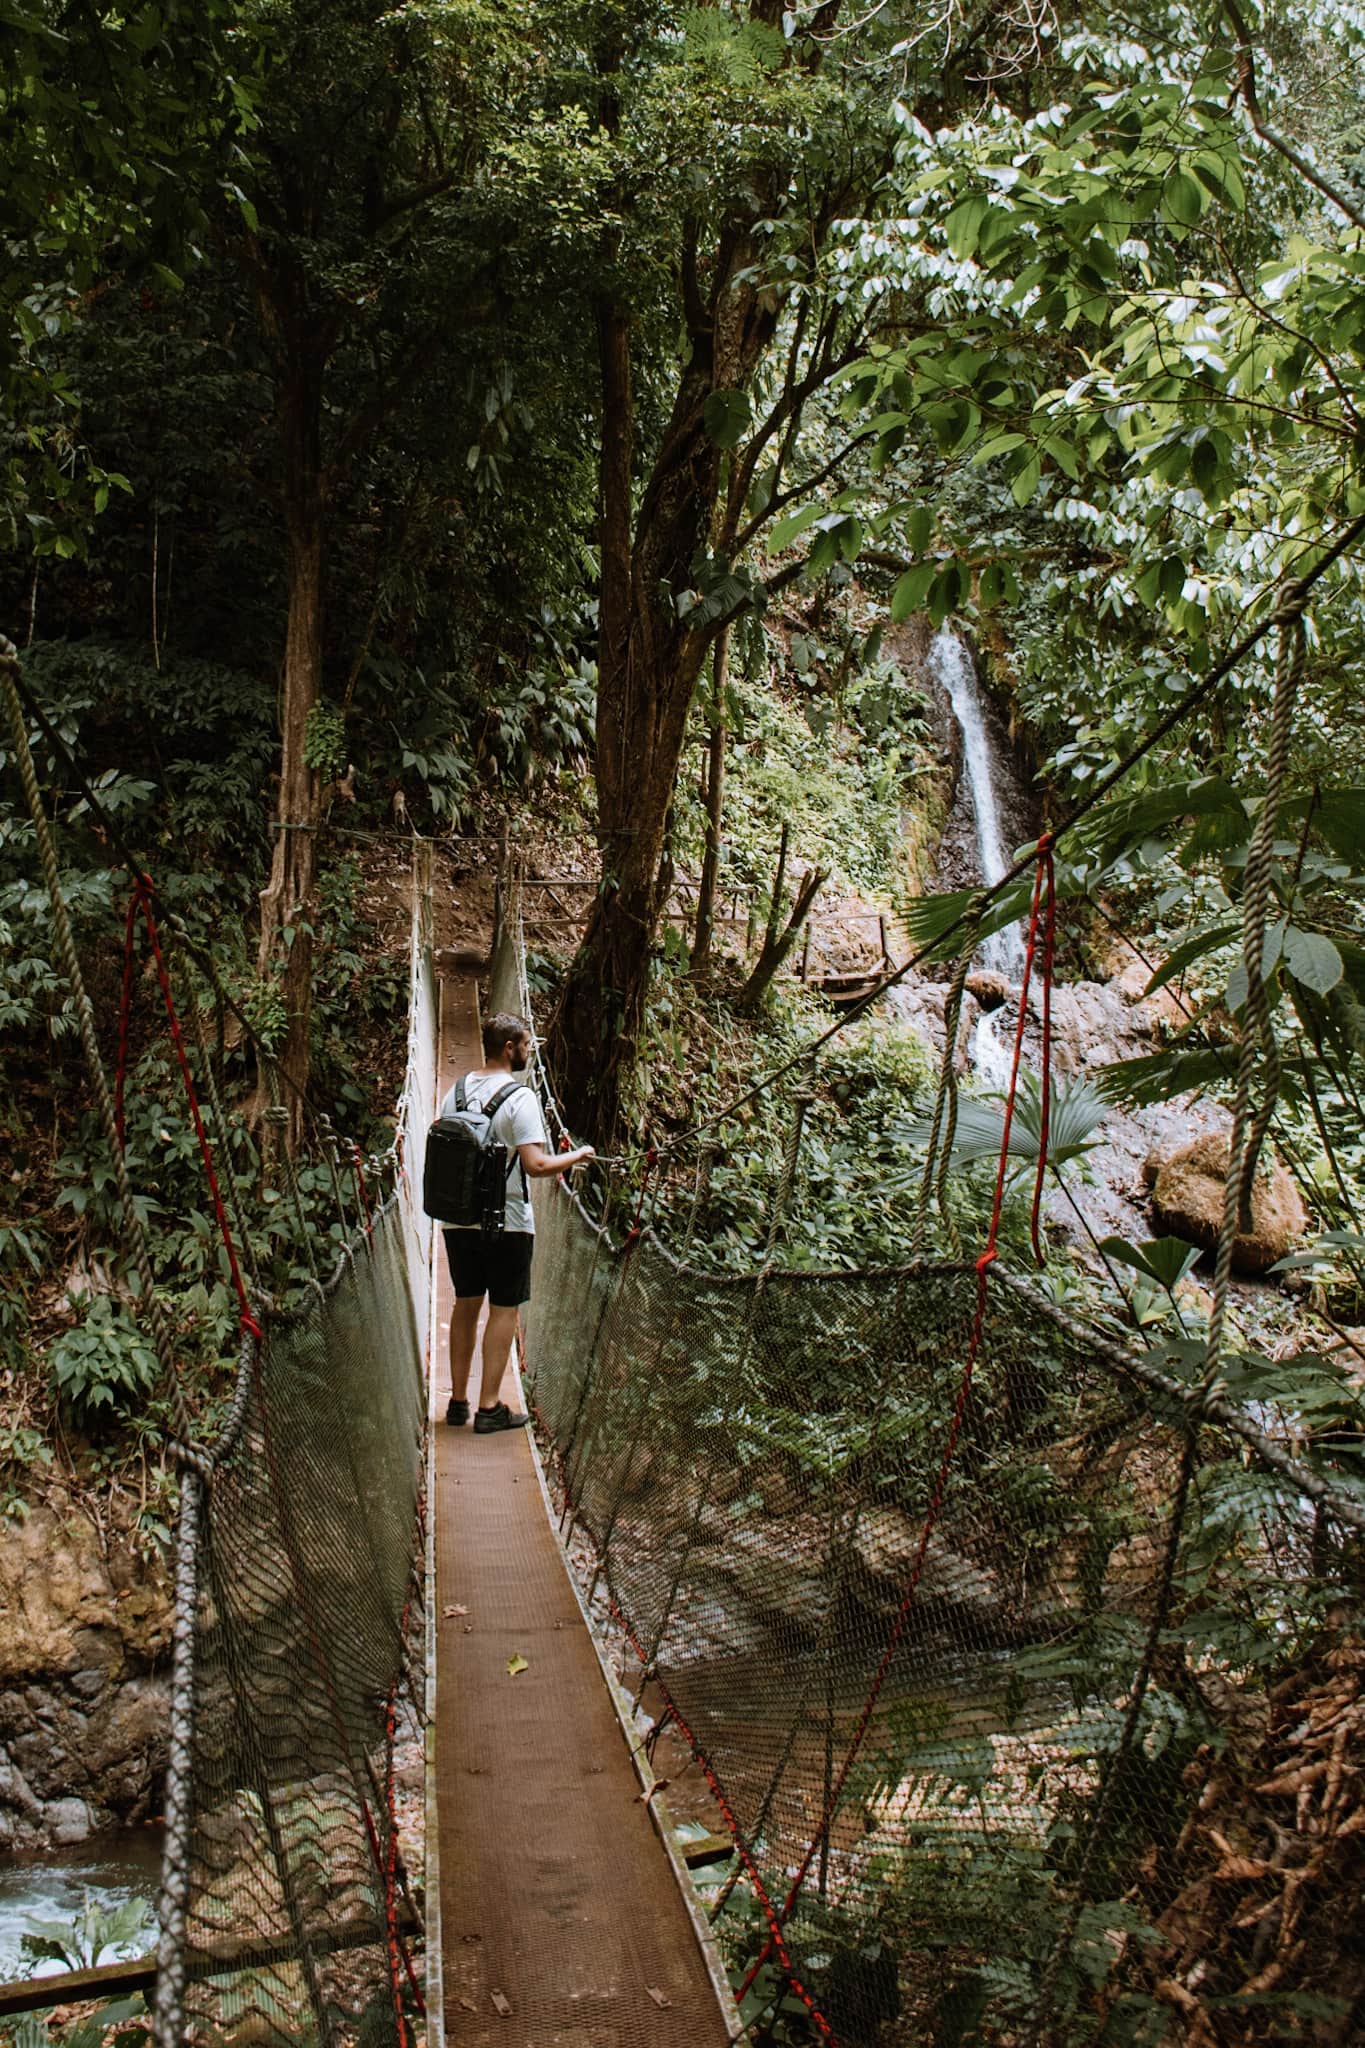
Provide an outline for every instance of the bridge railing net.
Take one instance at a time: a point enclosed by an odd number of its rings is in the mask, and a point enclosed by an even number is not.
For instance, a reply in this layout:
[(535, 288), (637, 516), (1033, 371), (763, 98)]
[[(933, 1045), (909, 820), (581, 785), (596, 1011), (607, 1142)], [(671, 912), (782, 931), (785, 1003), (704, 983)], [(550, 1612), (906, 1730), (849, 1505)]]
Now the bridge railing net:
[[(536, 1283), (526, 1329), (530, 1383), (575, 1561), (604, 1631), (623, 1632), (710, 1776), (748, 1866), (716, 1917), (749, 2020), (771, 2004), (777, 2040), (914, 2043), (1338, 2041), (1365, 1984), (1343, 1985), (1340, 1944), (1316, 1945), (1266, 1860), (1298, 1794), (1265, 1795), (1281, 1755), (1275, 1684), (1304, 1661), (1336, 1703), (1360, 1695), (1360, 1650), (1342, 1618), (1360, 1593), (1359, 1538), (1223, 1426), (1203, 1424), (1188, 1503), (1177, 1512), (1189, 1410), (1094, 1348), (1026, 1287), (990, 1277), (971, 1381), (963, 1381), (979, 1300), (976, 1268), (927, 1263), (884, 1272), (711, 1275), (681, 1266), (649, 1233), (617, 1246), (568, 1192), (537, 1189)], [(1237, 1912), (1209, 1911), (1230, 1862), (1245, 1887)], [(1204, 1996), (1170, 1989), (1206, 1950)], [(1203, 2033), (1190, 2014), (1205, 2004), (1239, 2015)], [(954, 1414), (961, 1420), (938, 1511), (934, 1502)], [(1346, 1809), (1322, 1818), (1322, 1850)]]
[(434, 1098), (434, 1010), (429, 938), (420, 886), (413, 929), (409, 1060), (395, 1149), (396, 1189), (299, 1314), (263, 1316), (263, 1340), (239, 1387), (237, 1412), (215, 1454), (200, 1530), (194, 1616), (193, 1736), (188, 1765), (192, 1818), (183, 1955), (185, 1983), (180, 2037), (188, 2042), (389, 2043), (407, 2039), (398, 1988), (398, 1858), (391, 1804), (392, 1708), (404, 1673), (406, 1622), (414, 1595), (414, 1544), (425, 1420), (424, 1368), (430, 1227), (420, 1212), (420, 1146)]

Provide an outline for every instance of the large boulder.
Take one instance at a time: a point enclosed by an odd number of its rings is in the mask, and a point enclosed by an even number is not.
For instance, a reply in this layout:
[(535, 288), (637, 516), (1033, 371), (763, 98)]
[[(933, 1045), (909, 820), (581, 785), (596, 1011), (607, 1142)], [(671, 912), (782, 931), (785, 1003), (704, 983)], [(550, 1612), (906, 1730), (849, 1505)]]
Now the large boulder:
[[(1222, 1222), (1225, 1186), (1229, 1163), (1229, 1139), (1226, 1133), (1209, 1131), (1167, 1156), (1149, 1155), (1142, 1173), (1150, 1190), (1153, 1215), (1158, 1228), (1208, 1250), (1216, 1246)], [(1283, 1257), (1308, 1228), (1309, 1218), (1295, 1184), (1283, 1165), (1264, 1154), (1255, 1178), (1251, 1204), (1251, 1228), (1233, 1239), (1233, 1270), (1261, 1275)]]
[(989, 1012), (1001, 1007), (1017, 995), (1016, 988), (1004, 974), (992, 969), (979, 969), (968, 973), (965, 979), (966, 990), (975, 997), (982, 1011)]
[(101, 1533), (85, 1517), (38, 1507), (23, 1520), (0, 1523), (0, 1849), (29, 1849), (78, 1842), (94, 1829), (141, 1821), (155, 1808), (165, 1761), (172, 1609), (165, 1573), (122, 1532)]

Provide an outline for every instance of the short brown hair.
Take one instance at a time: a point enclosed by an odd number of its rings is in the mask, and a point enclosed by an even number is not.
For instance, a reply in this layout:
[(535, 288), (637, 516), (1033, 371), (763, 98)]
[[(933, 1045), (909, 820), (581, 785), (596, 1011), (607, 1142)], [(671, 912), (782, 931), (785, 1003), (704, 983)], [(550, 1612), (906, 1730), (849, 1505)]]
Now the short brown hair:
[(498, 1013), (487, 1018), (482, 1027), (482, 1042), (485, 1058), (491, 1060), (499, 1055), (507, 1044), (531, 1037), (531, 1028), (527, 1021), (519, 1016), (509, 1013)]

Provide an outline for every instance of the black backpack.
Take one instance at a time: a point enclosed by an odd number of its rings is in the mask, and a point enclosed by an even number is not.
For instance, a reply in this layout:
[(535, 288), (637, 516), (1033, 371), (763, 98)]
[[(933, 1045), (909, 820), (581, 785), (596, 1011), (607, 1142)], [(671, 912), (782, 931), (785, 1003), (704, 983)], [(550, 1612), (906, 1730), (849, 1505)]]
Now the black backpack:
[(423, 1203), (427, 1215), (448, 1226), (481, 1227), (486, 1234), (499, 1234), (504, 1228), (508, 1153), (505, 1144), (489, 1141), (492, 1118), (509, 1097), (527, 1084), (513, 1081), (498, 1090), (483, 1106), (469, 1104), (464, 1078), (456, 1084), (454, 1113), (438, 1118), (429, 1128), (424, 1162)]

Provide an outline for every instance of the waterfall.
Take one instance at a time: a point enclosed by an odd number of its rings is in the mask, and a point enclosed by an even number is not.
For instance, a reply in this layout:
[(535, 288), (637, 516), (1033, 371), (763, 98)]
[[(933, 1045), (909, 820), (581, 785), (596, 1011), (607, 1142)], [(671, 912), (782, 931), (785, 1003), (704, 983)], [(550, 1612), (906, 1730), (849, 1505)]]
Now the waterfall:
[[(984, 717), (979, 683), (971, 656), (963, 642), (944, 625), (935, 635), (930, 654), (931, 669), (947, 696), (962, 735), (962, 772), (967, 784), (975, 828), (977, 863), (981, 880), (987, 885), (998, 883), (1008, 868), (1002, 837), (1000, 803), (996, 787), (997, 765)], [(1011, 1054), (994, 1029), (998, 1012), (983, 1012), (973, 1036), (971, 1060), (979, 1078), (992, 1088), (1003, 1088), (1008, 1081)], [(980, 952), (981, 964), (1017, 983), (1022, 977), (1026, 947), (1017, 921), (984, 939)]]
[[(1008, 867), (1001, 835), (1001, 812), (996, 787), (996, 762), (984, 719), (980, 688), (972, 659), (964, 643), (944, 625), (935, 636), (930, 657), (932, 671), (946, 693), (963, 737), (963, 773), (967, 782), (975, 825), (977, 853), (981, 880), (989, 886), (999, 882)], [(1017, 922), (987, 937), (981, 948), (982, 964), (1016, 982), (1022, 974), (1026, 948)]]

